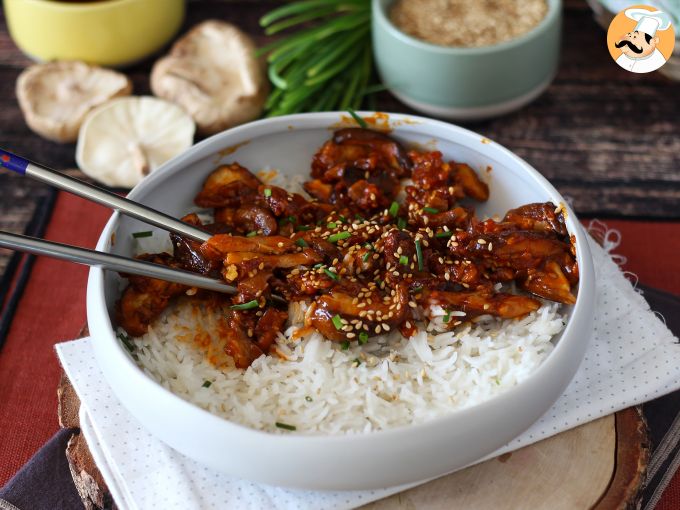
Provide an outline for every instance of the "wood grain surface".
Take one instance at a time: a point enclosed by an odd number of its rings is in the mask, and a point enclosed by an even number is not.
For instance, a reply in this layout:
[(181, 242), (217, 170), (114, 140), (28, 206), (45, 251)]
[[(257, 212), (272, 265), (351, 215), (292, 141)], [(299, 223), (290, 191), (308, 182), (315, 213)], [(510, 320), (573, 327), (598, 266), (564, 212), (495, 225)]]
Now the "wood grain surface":
[[(623, 71), (610, 58), (606, 48), (604, 31), (598, 26), (584, 0), (565, 1), (562, 61), (555, 81), (545, 94), (523, 110), (494, 120), (466, 125), (508, 147), (533, 165), (572, 201), (576, 212), (583, 216), (614, 217), (628, 216), (670, 219), (680, 219), (680, 83), (671, 81), (658, 73), (637, 75)], [(14, 89), (15, 80), (23, 68), (31, 63), (14, 45), (7, 32), (4, 16), (0, 12), (0, 146), (60, 170), (75, 167), (74, 144), (59, 144), (41, 139), (27, 128), (17, 104)], [(217, 18), (236, 23), (254, 36), (259, 43), (265, 40), (258, 25), (259, 17), (278, 3), (272, 1), (190, 0), (183, 32), (203, 19)], [(0, 229), (21, 232), (30, 218), (37, 202), (47, 193), (45, 186), (4, 172), (0, 173)], [(148, 74), (154, 59), (150, 59), (124, 71), (133, 78), (135, 94), (149, 94)], [(410, 111), (387, 93), (380, 93), (377, 99), (378, 108), (385, 111), (406, 112)], [(0, 254), (0, 272), (4, 268), (9, 254), (3, 250)]]

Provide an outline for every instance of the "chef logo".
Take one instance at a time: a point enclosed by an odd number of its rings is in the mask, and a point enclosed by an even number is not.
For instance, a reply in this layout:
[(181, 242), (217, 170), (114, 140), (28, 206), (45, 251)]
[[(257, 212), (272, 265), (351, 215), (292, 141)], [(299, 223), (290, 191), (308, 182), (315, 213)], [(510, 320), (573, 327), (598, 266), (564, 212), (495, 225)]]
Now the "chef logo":
[(612, 21), (608, 29), (607, 38), (609, 52), (618, 65), (628, 71), (636, 73), (646, 73), (654, 71), (661, 67), (672, 54), (675, 42), (675, 36), (670, 16), (665, 12), (649, 6), (637, 5), (620, 12)]

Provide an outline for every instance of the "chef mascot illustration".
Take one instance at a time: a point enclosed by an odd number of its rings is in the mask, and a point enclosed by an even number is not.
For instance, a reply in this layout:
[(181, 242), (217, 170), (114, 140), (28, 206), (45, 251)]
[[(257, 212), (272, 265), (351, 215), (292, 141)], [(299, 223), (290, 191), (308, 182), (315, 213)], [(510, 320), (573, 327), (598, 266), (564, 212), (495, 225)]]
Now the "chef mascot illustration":
[(661, 67), (666, 61), (664, 55), (656, 48), (659, 42), (658, 31), (668, 30), (671, 23), (670, 17), (662, 11), (650, 11), (640, 8), (633, 8), (625, 10), (625, 16), (638, 22), (634, 30), (624, 35), (615, 45), (623, 52), (616, 60), (617, 64), (626, 70), (636, 73), (646, 73), (654, 71)]

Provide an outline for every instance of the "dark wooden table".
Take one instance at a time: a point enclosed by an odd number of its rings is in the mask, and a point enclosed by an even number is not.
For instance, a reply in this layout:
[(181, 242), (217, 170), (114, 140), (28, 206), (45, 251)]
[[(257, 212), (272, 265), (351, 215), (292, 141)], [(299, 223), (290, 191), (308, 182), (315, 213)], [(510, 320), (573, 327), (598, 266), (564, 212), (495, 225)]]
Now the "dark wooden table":
[[(527, 108), (504, 117), (467, 126), (504, 145), (524, 158), (550, 180), (565, 196), (570, 197), (577, 213), (584, 217), (630, 217), (664, 219), (680, 219), (680, 84), (655, 73), (636, 75), (624, 71), (611, 60), (606, 48), (604, 31), (598, 26), (584, 1), (567, 1), (564, 13), (563, 55), (558, 75), (547, 92)], [(73, 144), (59, 144), (43, 140), (28, 129), (17, 105), (14, 89), (16, 77), (31, 62), (18, 51), (10, 39), (3, 18), (0, 24), (0, 146), (58, 169), (71, 169), (75, 167)], [(0, 229), (20, 232), (24, 230), (38, 203), (47, 196), (47, 187), (0, 171)], [(186, 28), (205, 18), (214, 17), (230, 21), (247, 29), (260, 40), (264, 40), (257, 24), (258, 17), (277, 3), (270, 1), (197, 0), (189, 2)], [(148, 76), (152, 59), (126, 70), (133, 79), (136, 94), (149, 94)], [(384, 92), (378, 99), (379, 107), (386, 111), (410, 111)], [(8, 253), (0, 253), (0, 272), (6, 264)]]

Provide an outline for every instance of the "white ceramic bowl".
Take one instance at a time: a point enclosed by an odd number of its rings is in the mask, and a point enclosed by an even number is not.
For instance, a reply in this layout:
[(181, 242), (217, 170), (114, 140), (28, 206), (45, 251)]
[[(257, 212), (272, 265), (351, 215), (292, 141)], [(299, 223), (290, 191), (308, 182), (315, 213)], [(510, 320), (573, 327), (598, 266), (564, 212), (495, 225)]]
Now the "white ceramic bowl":
[[(581, 275), (577, 301), (570, 311), (570, 318), (553, 352), (528, 380), (488, 401), (426, 423), (362, 435), (316, 436), (265, 433), (229, 422), (175, 396), (142, 372), (116, 337), (112, 321), (114, 306), (122, 286), (118, 274), (91, 269), (87, 294), (88, 321), (98, 361), (110, 386), (127, 409), (153, 434), (183, 454), (225, 473), (269, 484), (319, 490), (372, 489), (425, 480), (458, 469), (490, 453), (523, 432), (551, 406), (571, 380), (583, 356), (590, 336), (594, 301), (594, 270), (586, 238), (571, 209), (567, 213), (567, 229), (576, 236), (577, 257)], [(308, 173), (312, 155), (347, 116), (339, 113), (314, 113), (262, 120), (234, 128), (203, 141), (151, 174), (130, 193), (130, 198), (177, 217), (195, 208), (192, 201), (205, 178), (219, 162), (236, 161), (254, 171), (270, 166), (284, 173)], [(498, 214), (522, 204), (541, 201), (564, 203), (564, 199), (535, 169), (503, 147), (461, 127), (424, 118), (394, 114), (388, 116), (395, 137), (405, 143), (416, 143), (442, 151), (446, 158), (466, 162), (478, 170), (490, 166), (490, 201), (477, 209), (480, 216)], [(115, 213), (103, 231), (96, 249), (129, 256), (132, 252), (132, 232), (150, 229), (147, 225)], [(112, 234), (117, 241), (111, 246)]]

